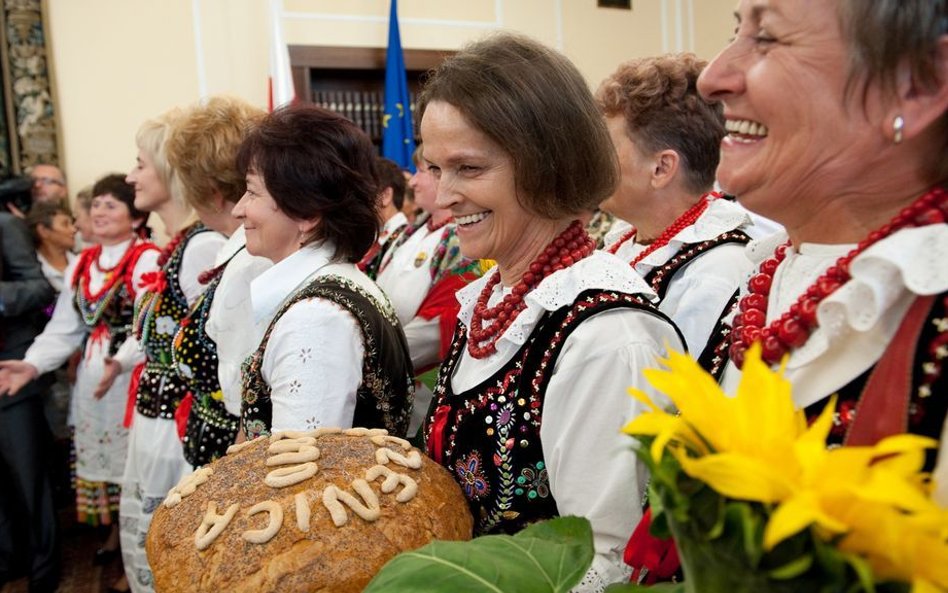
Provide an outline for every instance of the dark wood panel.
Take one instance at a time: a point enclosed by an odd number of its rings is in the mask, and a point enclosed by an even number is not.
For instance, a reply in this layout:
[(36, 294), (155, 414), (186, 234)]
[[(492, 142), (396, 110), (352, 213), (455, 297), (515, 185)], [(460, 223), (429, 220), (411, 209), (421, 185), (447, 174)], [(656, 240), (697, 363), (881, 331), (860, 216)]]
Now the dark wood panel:
[[(359, 125), (376, 144), (381, 144), (381, 117), (383, 109), (386, 48), (309, 46), (291, 45), (289, 49), (291, 67), (297, 95), (302, 100), (312, 102), (341, 113)], [(415, 100), (422, 87), (427, 72), (436, 67), (447, 57), (456, 52), (447, 50), (404, 50), (407, 80), (411, 96), (411, 110), (414, 115)], [(414, 126), (417, 136), (417, 121)]]
[[(312, 68), (367, 70), (385, 70), (386, 48), (313, 46), (289, 45), (290, 61), (293, 66), (306, 66)], [(428, 50), (408, 49), (403, 51), (407, 71), (426, 71), (436, 67), (445, 57), (455, 54), (450, 50)]]

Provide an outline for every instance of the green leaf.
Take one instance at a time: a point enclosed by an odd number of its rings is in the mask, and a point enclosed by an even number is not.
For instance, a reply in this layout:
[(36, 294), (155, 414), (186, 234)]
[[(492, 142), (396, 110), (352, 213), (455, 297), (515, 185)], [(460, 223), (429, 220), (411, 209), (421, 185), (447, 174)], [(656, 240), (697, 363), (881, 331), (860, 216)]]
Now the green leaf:
[(768, 573), (771, 578), (778, 580), (787, 580), (795, 578), (806, 572), (813, 565), (813, 556), (810, 554), (805, 554), (778, 568), (772, 570)]
[(434, 391), (437, 383), (439, 368), (437, 366), (432, 369), (415, 377), (416, 380), (430, 389), (428, 390)]
[(726, 505), (725, 520), (739, 535), (743, 551), (750, 567), (755, 568), (759, 565), (763, 552), (762, 542), (764, 526), (761, 515), (752, 508), (751, 504), (746, 502), (731, 502)]
[(875, 581), (872, 569), (868, 562), (862, 558), (852, 554), (846, 554), (845, 558), (856, 574), (859, 584), (864, 592), (871, 593), (875, 593)]
[(416, 550), (400, 554), (387, 563), (365, 589), (366, 593), (415, 593), (449, 591), (453, 593), (480, 592), (565, 593), (578, 583), (591, 564), (593, 556), (592, 530), (587, 519), (575, 517), (563, 517), (531, 525), (514, 536), (502, 535), (483, 536), (467, 542), (433, 542)]

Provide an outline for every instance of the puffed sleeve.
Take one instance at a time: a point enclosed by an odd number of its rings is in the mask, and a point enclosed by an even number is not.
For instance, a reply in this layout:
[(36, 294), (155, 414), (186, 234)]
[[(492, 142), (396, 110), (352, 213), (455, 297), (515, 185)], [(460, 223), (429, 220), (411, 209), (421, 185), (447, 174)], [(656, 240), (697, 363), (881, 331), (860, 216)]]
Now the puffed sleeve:
[[(133, 332), (129, 332), (127, 338), (119, 347), (113, 357), (120, 365), (123, 371), (131, 370), (135, 365), (144, 360), (144, 354), (141, 350), (138, 340), (134, 336)], [(133, 286), (141, 286), (143, 275), (158, 269), (158, 260), (160, 253), (157, 249), (150, 249), (140, 254), (133, 270)], [(135, 297), (136, 302), (144, 295), (145, 291), (137, 291)]]
[(206, 286), (199, 281), (200, 274), (214, 267), (217, 255), (220, 250), (226, 242), (226, 238), (219, 233), (210, 231), (198, 233), (188, 241), (183, 254), (178, 281), (189, 305), (192, 305), (203, 292)]
[(681, 350), (682, 345), (672, 325), (659, 317), (642, 311), (615, 310), (599, 314), (581, 324), (568, 338), (558, 359), (544, 399), (543, 418), (540, 435), (552, 492), (560, 514), (582, 516), (590, 520), (594, 535), (595, 555), (592, 567), (577, 592), (601, 591), (605, 585), (628, 579), (628, 569), (623, 563), (622, 554), (629, 537), (641, 516), (641, 506), (647, 479), (644, 468), (632, 451), (633, 440), (621, 432), (622, 426), (645, 408), (627, 394), (628, 387), (636, 387), (652, 394), (642, 374), (643, 369), (657, 367), (657, 359), (665, 353), (665, 345)]
[(666, 314), (673, 318), (685, 337), (690, 352), (695, 356), (699, 356), (708, 341), (713, 329), (734, 292), (752, 271), (752, 264), (745, 254), (745, 247), (741, 244), (728, 244), (719, 246), (696, 258), (677, 274), (675, 280), (670, 283), (660, 308)]
[(361, 383), (364, 348), (360, 329), (352, 315), (331, 301), (315, 298), (296, 303), (275, 324), (266, 348), (262, 368), (263, 377), (271, 389), (272, 413), (271, 430), (307, 430), (320, 426), (351, 427), (355, 408), (357, 389)]
[(82, 344), (87, 332), (87, 327), (82, 321), (73, 303), (75, 295), (72, 283), (67, 281), (73, 277), (76, 259), (65, 270), (66, 285), (60, 293), (52, 316), (41, 334), (37, 336), (24, 357), (24, 361), (34, 366), (42, 374), (58, 368)]

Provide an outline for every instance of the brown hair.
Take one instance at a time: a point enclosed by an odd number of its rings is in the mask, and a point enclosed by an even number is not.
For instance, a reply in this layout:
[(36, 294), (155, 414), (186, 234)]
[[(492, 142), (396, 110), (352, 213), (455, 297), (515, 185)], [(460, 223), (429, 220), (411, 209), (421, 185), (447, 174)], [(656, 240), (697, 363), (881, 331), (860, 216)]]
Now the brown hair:
[(69, 208), (64, 203), (58, 202), (37, 202), (32, 205), (26, 217), (26, 223), (31, 232), (33, 240), (35, 246), (39, 246), (41, 242), (40, 236), (37, 230), (37, 226), (42, 226), (48, 229), (52, 228), (54, 218), (59, 214), (63, 214), (72, 219), (72, 214)]
[(723, 108), (719, 102), (709, 103), (700, 96), (697, 89), (697, 79), (707, 63), (693, 54), (683, 53), (631, 60), (623, 64), (599, 86), (596, 97), (604, 114), (608, 117), (619, 115), (624, 117), (628, 136), (646, 152), (653, 153), (667, 149), (675, 150), (682, 159), (684, 178), (687, 188), (694, 193), (704, 193), (712, 188), (719, 159), (719, 144), (725, 134)]
[[(891, 96), (896, 90), (898, 67), (903, 63), (909, 65), (914, 80), (923, 87), (932, 88), (947, 82), (939, 79), (938, 48), (939, 39), (948, 33), (948, 0), (842, 0), (839, 4), (839, 15), (843, 36), (850, 46), (850, 64), (846, 89), (848, 94), (859, 91), (864, 96), (871, 84), (878, 82), (885, 93)], [(942, 181), (948, 178), (948, 111), (935, 125), (941, 126), (942, 145), (934, 152), (932, 168), (933, 181)]]
[(399, 165), (390, 159), (379, 157), (376, 162), (376, 174), (379, 192), (387, 188), (391, 188), (393, 193), (393, 205), (397, 210), (401, 210), (404, 200), (407, 183), (403, 171)]
[(357, 262), (374, 242), (377, 231), (376, 209), (378, 188), (375, 178), (374, 164), (377, 157), (371, 141), (359, 127), (337, 113), (309, 104), (294, 104), (269, 113), (248, 135), (237, 154), (237, 168), (243, 176), (251, 171), (262, 176), (266, 188), (282, 212), (293, 219), (301, 220), (320, 219), (313, 232), (304, 242), (328, 240), (336, 245), (335, 257), (351, 262)]
[(139, 210), (134, 206), (135, 194), (135, 190), (134, 186), (126, 182), (126, 176), (119, 173), (112, 173), (104, 176), (95, 182), (90, 193), (92, 198), (105, 195), (110, 195), (127, 206), (130, 216), (133, 221), (141, 221), (140, 228), (144, 228), (151, 213)]
[(168, 163), (176, 170), (182, 186), (185, 199), (195, 208), (207, 205), (213, 193), (217, 190), (227, 202), (236, 203), (246, 190), (245, 178), (236, 168), (236, 155), (245, 136), (254, 123), (264, 116), (264, 111), (238, 98), (223, 96), (216, 96), (189, 109), (171, 128), (166, 145)]
[(605, 125), (586, 83), (574, 65), (560, 53), (524, 36), (502, 33), (472, 44), (442, 63), (431, 75), (419, 100), (421, 116), (432, 101), (443, 101), (457, 108), (468, 122), (500, 146), (512, 159), (518, 199), (525, 208), (547, 218), (559, 219), (590, 211), (611, 194), (618, 180), (617, 161)]

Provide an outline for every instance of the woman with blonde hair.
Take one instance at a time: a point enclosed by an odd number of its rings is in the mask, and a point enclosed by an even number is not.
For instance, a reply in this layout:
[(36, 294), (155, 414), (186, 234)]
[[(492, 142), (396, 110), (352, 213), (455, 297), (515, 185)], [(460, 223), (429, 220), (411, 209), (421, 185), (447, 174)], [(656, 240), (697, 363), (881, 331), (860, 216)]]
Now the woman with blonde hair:
[(173, 366), (172, 342), (180, 321), (203, 291), (204, 285), (200, 281), (201, 274), (213, 268), (216, 256), (225, 240), (223, 236), (195, 221), (193, 211), (183, 199), (176, 173), (167, 160), (167, 141), (170, 131), (183, 114), (177, 108), (143, 124), (136, 137), (138, 149), (136, 165), (126, 178), (135, 187), (135, 206), (141, 210), (155, 212), (172, 238), (162, 251), (158, 261), (160, 269), (146, 276), (140, 289), (144, 292), (137, 307), (133, 331), (145, 355), (145, 362), (141, 364), (134, 391), (135, 405), (131, 420), (130, 441), (120, 509), (123, 561), (131, 590), (137, 593), (152, 591), (152, 579), (144, 548), (145, 538), (154, 510), (167, 493), (191, 468), (185, 459), (174, 416), (188, 388)]

